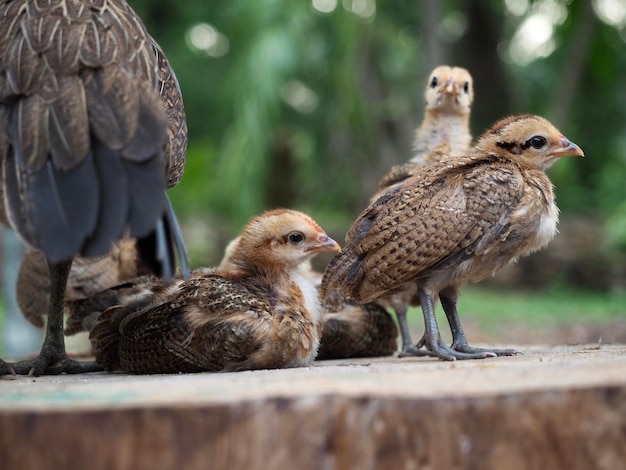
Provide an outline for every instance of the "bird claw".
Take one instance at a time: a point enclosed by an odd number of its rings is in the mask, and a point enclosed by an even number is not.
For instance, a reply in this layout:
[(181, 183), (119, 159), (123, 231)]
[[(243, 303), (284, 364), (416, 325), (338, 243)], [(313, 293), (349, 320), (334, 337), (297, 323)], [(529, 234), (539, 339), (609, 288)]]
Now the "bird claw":
[(451, 347), (456, 351), (467, 354), (478, 355), (485, 354), (484, 358), (485, 357), (489, 357), (510, 356), (516, 355), (523, 354), (521, 351), (513, 349), (497, 349), (475, 348), (466, 343), (457, 344), (453, 343)]
[(491, 357), (496, 357), (496, 352), (491, 350), (486, 349), (474, 348), (466, 344), (462, 344), (449, 346), (444, 343), (440, 338), (434, 342), (428, 342), (426, 339), (422, 338), (427, 348), (432, 354), (434, 356), (439, 358), (439, 359), (451, 361), (458, 360), (483, 359)]
[(0, 377), (9, 375), (11, 376), (15, 376), (16, 374), (12, 364), (6, 362), (1, 359), (0, 360)]
[(102, 371), (103, 367), (95, 362), (77, 361), (70, 359), (65, 356), (60, 358), (53, 358), (42, 353), (35, 359), (20, 361), (13, 365), (14, 374), (25, 375), (32, 377), (43, 375), (77, 374), (84, 373)]

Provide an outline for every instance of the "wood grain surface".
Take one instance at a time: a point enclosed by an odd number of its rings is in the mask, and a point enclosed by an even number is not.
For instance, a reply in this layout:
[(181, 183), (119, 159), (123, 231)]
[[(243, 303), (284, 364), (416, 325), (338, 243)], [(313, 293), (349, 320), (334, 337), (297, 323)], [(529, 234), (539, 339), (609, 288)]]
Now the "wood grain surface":
[(421, 358), (387, 358), (316, 362), (311, 368), (178, 375), (138, 376), (99, 373), (87, 375), (0, 379), (0, 453), (3, 469), (59, 468), (122, 469), (164, 468), (245, 469), (368, 469), (459, 468), (478, 469), (625, 468), (626, 452), (626, 345), (580, 345), (553, 347), (526, 347), (524, 356), (450, 362)]

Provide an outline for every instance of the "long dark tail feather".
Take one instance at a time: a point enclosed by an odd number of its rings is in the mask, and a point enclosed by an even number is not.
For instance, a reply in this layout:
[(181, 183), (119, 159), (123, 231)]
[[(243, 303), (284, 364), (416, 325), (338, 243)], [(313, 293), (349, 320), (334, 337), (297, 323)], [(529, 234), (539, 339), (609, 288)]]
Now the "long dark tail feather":
[(180, 261), (185, 279), (189, 279), (189, 265), (185, 246), (181, 230), (170, 202), (165, 193), (166, 206), (165, 211), (158, 223), (154, 231), (147, 236), (139, 238), (137, 242), (137, 246), (141, 262), (156, 275), (162, 277), (167, 283), (173, 278), (175, 262), (175, 253), (177, 254)]
[(49, 261), (56, 263), (71, 258), (80, 251), (84, 239), (94, 232), (98, 214), (97, 179), (92, 159), (88, 157), (80, 165), (69, 171), (57, 171), (50, 161), (37, 170), (29, 174), (21, 172), (15, 167), (15, 157), (8, 155), (5, 170), (5, 187), (9, 216), (20, 234), (27, 242), (41, 249)]
[(138, 163), (123, 159), (124, 168), (128, 177), (130, 200), (130, 212), (129, 216), (130, 234), (131, 238), (143, 238), (155, 230), (155, 221), (162, 217), (167, 204), (164, 189), (166, 185), (162, 160), (154, 158), (145, 162)]
[(86, 257), (97, 257), (106, 254), (111, 248), (112, 244), (121, 238), (127, 223), (130, 206), (129, 183), (124, 167), (117, 151), (112, 150), (95, 138), (92, 141), (93, 154), (97, 170), (100, 189), (100, 208), (98, 216), (97, 229), (85, 242), (81, 254)]
[(169, 199), (166, 195), (167, 204), (165, 216), (170, 228), (170, 232), (179, 260), (180, 260), (182, 272), (185, 279), (188, 280), (190, 275), (190, 271), (186, 248), (183, 237), (181, 228), (175, 215), (174, 210)]

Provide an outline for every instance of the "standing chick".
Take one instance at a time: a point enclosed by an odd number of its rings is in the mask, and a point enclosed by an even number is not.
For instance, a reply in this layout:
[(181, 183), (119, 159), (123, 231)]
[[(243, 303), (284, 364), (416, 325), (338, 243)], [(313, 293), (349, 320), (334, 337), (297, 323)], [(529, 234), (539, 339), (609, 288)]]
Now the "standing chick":
[(469, 126), (471, 107), (473, 100), (473, 81), (470, 74), (466, 69), (458, 67), (451, 67), (443, 65), (434, 69), (430, 75), (425, 93), (425, 111), (423, 120), (416, 131), (413, 146), (413, 156), (406, 164), (394, 166), (381, 180), (379, 184), (379, 189), (384, 190), (410, 177), (422, 167), (448, 157), (464, 154), (469, 148), (471, 140), (471, 132)]
[(310, 365), (316, 356), (322, 331), (322, 316), (318, 293), (314, 283), (300, 272), (300, 266), (317, 253), (324, 251), (339, 251), (340, 247), (309, 217), (297, 211), (280, 209), (265, 213), (255, 218), (245, 227), (231, 253), (230, 269), (201, 270), (164, 294), (164, 300), (129, 315), (104, 312), (95, 323), (90, 336), (97, 358), (109, 370), (118, 368), (131, 373), (147, 374), (294, 367)]
[[(400, 292), (417, 295), (422, 307), (425, 324), (425, 346), (438, 358), (449, 360), (516, 354), (514, 350), (485, 350), (470, 347), (459, 322), (456, 306), (460, 288), (469, 281), (478, 282), (520, 257), (542, 248), (555, 236), (559, 210), (555, 204), (552, 184), (545, 173), (546, 169), (561, 156), (583, 156), (582, 150), (566, 138), (550, 123), (542, 117), (523, 115), (503, 119), (486, 132), (466, 155), (432, 164), (383, 195), (362, 212), (347, 234), (345, 247), (329, 264), (324, 274), (321, 290), (323, 298), (334, 290), (362, 304)], [(434, 304), (438, 295), (452, 329), (453, 342), (450, 347), (442, 342), (434, 314)]]
[[(369, 202), (373, 202), (387, 191), (420, 171), (423, 167), (443, 159), (465, 154), (469, 149), (471, 138), (469, 123), (471, 107), (473, 100), (473, 81), (469, 72), (463, 68), (442, 65), (434, 69), (430, 75), (425, 92), (425, 110), (424, 119), (416, 131), (414, 143), (414, 155), (407, 163), (393, 167), (379, 182), (379, 191)], [(402, 345), (400, 356), (417, 355), (419, 348), (423, 343), (423, 338), (418, 343), (418, 347), (413, 346), (406, 317), (409, 306), (420, 304), (412, 292), (400, 292), (380, 301), (392, 307), (396, 314), (401, 333)]]

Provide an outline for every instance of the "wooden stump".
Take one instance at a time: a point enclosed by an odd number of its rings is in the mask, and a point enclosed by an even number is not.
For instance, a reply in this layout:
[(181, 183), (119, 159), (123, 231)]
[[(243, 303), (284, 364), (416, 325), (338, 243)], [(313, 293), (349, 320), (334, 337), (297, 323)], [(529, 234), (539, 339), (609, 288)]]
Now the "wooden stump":
[(367, 469), (465, 468), (470, 469), (626, 469), (626, 346), (582, 346), (527, 348), (524, 356), (473, 361), (444, 362), (425, 358), (386, 358), (320, 362), (309, 368), (250, 372), (164, 376), (91, 375), (8, 379), (0, 380), (0, 469), (55, 469)]

